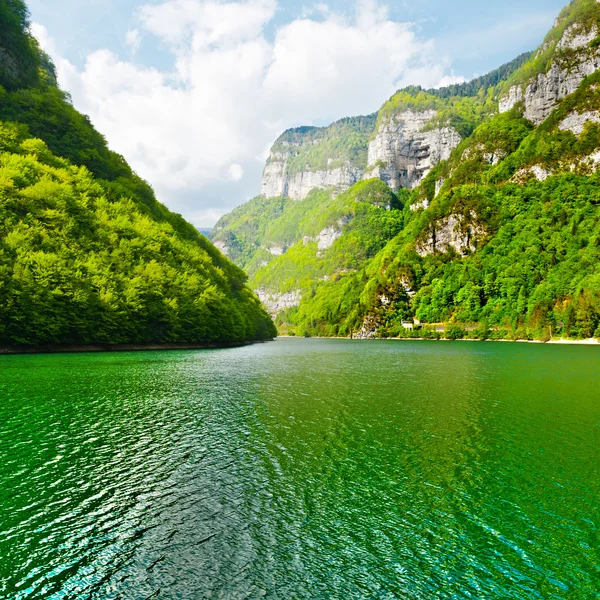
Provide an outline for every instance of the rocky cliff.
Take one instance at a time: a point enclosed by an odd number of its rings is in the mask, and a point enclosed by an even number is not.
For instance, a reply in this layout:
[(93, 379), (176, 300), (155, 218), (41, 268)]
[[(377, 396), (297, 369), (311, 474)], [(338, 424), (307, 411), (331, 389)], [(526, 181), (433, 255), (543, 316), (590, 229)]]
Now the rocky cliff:
[[(584, 78), (596, 72), (600, 67), (600, 49), (598, 44), (599, 28), (594, 18), (582, 19), (568, 25), (570, 14), (569, 8), (580, 6), (575, 4), (565, 10), (557, 20), (553, 29), (530, 63), (529, 69), (525, 69), (519, 74), (523, 80), (510, 86), (507, 92), (500, 98), (499, 109), (501, 113), (507, 112), (521, 102), (524, 106), (524, 116), (534, 124), (539, 125), (547, 119), (559, 102), (578, 89)], [(594, 6), (588, 8), (591, 18)], [(592, 0), (597, 4), (599, 0)]]
[(522, 55), (493, 72), (467, 83), (431, 91), (415, 87), (398, 91), (373, 116), (341, 121), (328, 128), (303, 128), (287, 132), (276, 142), (264, 175), (263, 194), (222, 219), (215, 230), (215, 238), (250, 275), (250, 282), (283, 331), (307, 335), (405, 335), (404, 324), (416, 317), (433, 336), (435, 322), (455, 322), (488, 334), (490, 325), (501, 336), (545, 337), (560, 328), (568, 336), (600, 336), (600, 115), (600, 1), (574, 0), (564, 9), (538, 51)]
[(293, 156), (293, 152), (287, 153), (276, 153), (272, 154), (264, 171), (261, 189), (261, 193), (267, 197), (274, 197), (283, 196), (298, 200), (306, 198), (313, 189), (325, 189), (332, 188), (337, 191), (344, 191), (362, 178), (364, 169), (347, 164), (334, 168), (314, 171), (309, 168), (295, 173), (287, 173), (288, 160)]
[(373, 139), (369, 145), (367, 173), (366, 177), (377, 177), (383, 180), (395, 191), (403, 188), (414, 189), (437, 163), (449, 158), (452, 150), (458, 146), (462, 138), (452, 127), (435, 127), (427, 130), (428, 125), (436, 118), (438, 111), (434, 109), (419, 112), (410, 110), (391, 115), (380, 124)]
[(342, 192), (358, 181), (362, 179), (367, 162), (369, 138), (374, 130), (376, 119), (376, 115), (343, 119), (326, 128), (304, 127), (288, 130), (274, 143), (263, 174), (261, 194), (268, 198), (281, 196), (299, 200), (306, 198), (312, 189), (332, 189), (337, 192)]
[(263, 174), (261, 194), (268, 198), (281, 196), (299, 200), (306, 198), (313, 189), (332, 189), (336, 193), (341, 193), (362, 179), (379, 178), (386, 182), (394, 191), (404, 188), (412, 189), (418, 185), (431, 169), (442, 160), (448, 159), (451, 152), (461, 141), (461, 135), (453, 128), (431, 126), (438, 115), (437, 109), (414, 110), (410, 109), (391, 114), (380, 120), (376, 128), (374, 116), (354, 118), (355, 126), (340, 126), (342, 122), (337, 123), (328, 128), (302, 128), (285, 132), (277, 141), (273, 147)]

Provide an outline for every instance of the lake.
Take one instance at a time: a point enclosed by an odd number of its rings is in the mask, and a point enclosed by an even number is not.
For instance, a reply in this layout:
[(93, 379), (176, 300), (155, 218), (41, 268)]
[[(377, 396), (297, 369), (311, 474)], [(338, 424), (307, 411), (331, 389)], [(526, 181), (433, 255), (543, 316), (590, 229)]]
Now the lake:
[(338, 598), (348, 599), (511, 598), (600, 598), (600, 348), (498, 343), (370, 341), (281, 339), (273, 343), (223, 350), (20, 356), (0, 356), (0, 598), (14, 600), (37, 598), (67, 599)]

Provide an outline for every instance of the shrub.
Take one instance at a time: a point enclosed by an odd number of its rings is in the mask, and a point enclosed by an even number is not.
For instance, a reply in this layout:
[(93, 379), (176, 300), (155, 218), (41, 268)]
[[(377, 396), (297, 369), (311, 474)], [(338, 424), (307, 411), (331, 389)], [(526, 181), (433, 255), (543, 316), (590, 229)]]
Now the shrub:
[(444, 335), (445, 339), (451, 340), (455, 340), (464, 339), (467, 334), (466, 330), (460, 326), (455, 324), (451, 324), (445, 328)]

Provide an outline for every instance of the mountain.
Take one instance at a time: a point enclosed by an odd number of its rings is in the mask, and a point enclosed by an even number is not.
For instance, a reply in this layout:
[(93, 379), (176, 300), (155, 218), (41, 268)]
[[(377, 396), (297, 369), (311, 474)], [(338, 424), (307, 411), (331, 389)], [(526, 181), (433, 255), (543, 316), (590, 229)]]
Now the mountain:
[(122, 157), (109, 150), (103, 137), (94, 129), (89, 120), (74, 109), (65, 93), (58, 89), (52, 63), (28, 33), (27, 10), (22, 0), (0, 0), (0, 346), (55, 344), (119, 344), (233, 342), (272, 338), (276, 333), (272, 323), (247, 285), (247, 276), (219, 252), (194, 227), (159, 203), (148, 184), (135, 175)]
[[(482, 337), (544, 339), (554, 335), (577, 337), (600, 336), (600, 71), (600, 4), (595, 0), (574, 0), (562, 11), (540, 48), (475, 81), (439, 90), (405, 89), (392, 96), (374, 117), (346, 119), (324, 129), (302, 128), (286, 132), (276, 143), (264, 173), (263, 194), (223, 218), (211, 233), (216, 244), (249, 273), (251, 286), (258, 291), (282, 330), (303, 335), (413, 336), (439, 337), (439, 323), (444, 323), (449, 337), (476, 335)], [(425, 326), (418, 334), (404, 328), (415, 319)], [(363, 229), (361, 211), (367, 211), (373, 227)], [(389, 202), (371, 201), (387, 195)]]

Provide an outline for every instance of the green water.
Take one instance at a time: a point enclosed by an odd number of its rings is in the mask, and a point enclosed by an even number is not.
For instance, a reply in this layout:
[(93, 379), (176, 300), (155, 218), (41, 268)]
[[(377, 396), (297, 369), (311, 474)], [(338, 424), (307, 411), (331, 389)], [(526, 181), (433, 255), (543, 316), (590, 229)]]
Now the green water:
[(0, 598), (106, 599), (297, 598), (600, 598), (600, 348), (489, 343), (363, 342), (289, 339), (246, 348), (208, 351), (12, 357), (0, 357)]

